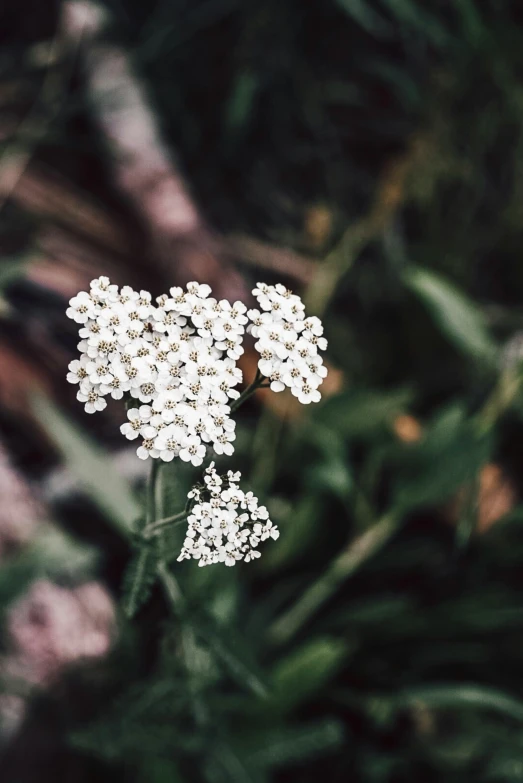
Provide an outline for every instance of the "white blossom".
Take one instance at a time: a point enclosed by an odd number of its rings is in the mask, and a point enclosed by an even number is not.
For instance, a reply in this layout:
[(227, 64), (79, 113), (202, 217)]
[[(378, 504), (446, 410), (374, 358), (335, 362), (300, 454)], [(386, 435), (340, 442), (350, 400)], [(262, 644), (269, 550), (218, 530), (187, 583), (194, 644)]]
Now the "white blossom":
[(213, 463), (204, 471), (204, 487), (194, 487), (188, 494), (189, 501), (194, 501), (187, 519), (188, 524), (185, 541), (178, 560), (195, 559), (201, 567), (221, 562), (228, 566), (233, 566), (241, 560), (248, 562), (261, 556), (257, 548), (260, 542), (270, 538), (277, 539), (279, 535), (278, 528), (270, 521), (267, 509), (259, 504), (252, 492), (244, 493), (238, 485), (242, 474), (229, 471), (225, 477), (219, 476)]
[(101, 411), (106, 408), (107, 402), (99, 395), (97, 390), (93, 388), (87, 392), (80, 390), (77, 394), (77, 399), (81, 402), (85, 403), (85, 411), (90, 414)]
[[(119, 289), (105, 276), (91, 282), (90, 292), (81, 292), (71, 300), (66, 314), (79, 324), (80, 358), (70, 363), (67, 380), (79, 386), (78, 397), (89, 413), (104, 409), (107, 395), (119, 400), (128, 395), (141, 403), (141, 408), (128, 411), (128, 420), (120, 429), (128, 439), (139, 439), (138, 455), (144, 459), (150, 457), (169, 460), (176, 456), (195, 465), (201, 465), (208, 448), (227, 454), (233, 454), (234, 428), (229, 403), (240, 395), (236, 387), (242, 382), (242, 373), (235, 363), (243, 351), (242, 344), (247, 319), (245, 306), (240, 302), (218, 301), (210, 296), (212, 290), (205, 284), (189, 283), (185, 289), (172, 287), (169, 296), (159, 297), (155, 306), (148, 291), (137, 292), (127, 285)], [(143, 415), (144, 408), (150, 411), (147, 423)], [(145, 431), (146, 424), (155, 431)]]
[(258, 363), (259, 372), (268, 379), (271, 390), (278, 393), (288, 387), (301, 403), (319, 402), (321, 398), (319, 388), (327, 374), (327, 370), (319, 353), (327, 348), (327, 342), (323, 335), (323, 327), (320, 319), (315, 316), (305, 318), (304, 305), (300, 298), (280, 284), (274, 286), (258, 283), (253, 292), (261, 309), (252, 309), (247, 312), (250, 322), (248, 330), (257, 340), (255, 347), (260, 356)]
[(321, 321), (315, 317), (305, 318), (303, 302), (283, 286), (259, 284), (254, 290), (260, 309), (248, 311), (243, 303), (214, 299), (209, 285), (192, 282), (184, 288), (174, 287), (154, 304), (149, 292), (124, 286), (120, 289), (103, 276), (92, 281), (89, 292), (81, 292), (70, 300), (67, 315), (79, 325), (79, 358), (70, 363), (66, 380), (78, 386), (77, 396), (89, 413), (104, 410), (108, 396), (115, 399), (134, 398), (140, 407), (131, 409), (120, 431), (129, 439), (138, 441), (138, 455), (144, 459), (151, 457), (168, 461), (176, 457), (197, 466), (201, 464), (209, 448), (219, 454), (231, 455), (234, 451), (235, 423), (231, 416), (231, 403), (238, 398), (242, 374), (236, 363), (243, 352), (243, 340), (246, 327), (256, 339), (256, 349), (260, 352), (259, 371), (268, 379), (272, 391), (279, 392), (288, 387), (303, 404), (320, 400), (319, 388), (327, 372), (319, 352), (326, 348)]
[(95, 303), (89, 293), (81, 292), (70, 300), (69, 305), (70, 305), (66, 312), (67, 316), (80, 324), (85, 324), (89, 319), (93, 317), (95, 310)]

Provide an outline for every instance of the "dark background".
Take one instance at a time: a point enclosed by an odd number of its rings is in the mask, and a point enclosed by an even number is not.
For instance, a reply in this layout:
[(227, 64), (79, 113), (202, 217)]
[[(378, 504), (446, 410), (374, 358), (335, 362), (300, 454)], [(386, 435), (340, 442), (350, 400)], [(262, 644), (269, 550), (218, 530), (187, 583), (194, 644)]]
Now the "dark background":
[[(104, 5), (3, 0), (0, 13), (0, 777), (6, 783), (109, 781), (148, 783), (353, 781), (357, 783), (504, 782), (523, 780), (522, 434), (523, 286), (523, 33), (521, 4), (510, 0), (154, 0), (113, 0)], [(229, 464), (258, 495), (283, 533), (255, 564), (203, 569), (177, 562), (180, 530), (160, 541), (181, 587), (185, 602), (174, 617), (151, 573), (140, 584), (133, 618), (127, 618), (134, 542), (121, 533), (139, 517), (146, 469), (118, 432), (125, 413), (118, 402), (93, 418), (84, 414), (64, 376), (78, 339), (64, 312), (69, 298), (100, 274), (158, 294), (191, 279), (211, 283), (217, 295), (245, 300), (255, 281), (285, 282), (325, 321), (330, 371), (321, 405), (301, 409), (283, 395), (260, 393), (239, 414), (237, 449)], [(161, 501), (165, 515), (179, 510), (195, 474), (172, 464), (162, 472)], [(247, 381), (254, 375), (256, 360), (250, 343), (241, 364)]]

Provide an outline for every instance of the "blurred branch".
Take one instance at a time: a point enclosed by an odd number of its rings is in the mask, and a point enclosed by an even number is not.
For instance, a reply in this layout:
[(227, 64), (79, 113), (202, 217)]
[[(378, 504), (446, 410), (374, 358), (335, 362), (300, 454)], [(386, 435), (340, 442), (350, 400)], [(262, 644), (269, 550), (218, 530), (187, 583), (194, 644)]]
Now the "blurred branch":
[(61, 226), (87, 236), (117, 255), (126, 255), (131, 251), (133, 234), (118, 221), (108, 214), (107, 210), (99, 206), (76, 186), (59, 175), (57, 171), (32, 163), (30, 168), (23, 172), (11, 196), (20, 206), (42, 218), (50, 219)]
[(299, 600), (273, 624), (269, 631), (270, 640), (275, 644), (282, 644), (290, 640), (299, 630), (318, 610), (364, 562), (375, 554), (387, 543), (397, 530), (399, 526), (399, 519), (389, 512), (370, 529), (353, 540), (343, 552), (334, 559), (326, 571), (309, 587), (305, 591)]
[(158, 259), (168, 273), (176, 265), (177, 277), (181, 282), (196, 279), (210, 283), (219, 297), (226, 294), (231, 299), (247, 297), (242, 278), (218, 257), (218, 245), (191, 196), (183, 176), (172, 159), (163, 141), (144, 87), (132, 69), (125, 51), (117, 45), (104, 40), (108, 17), (102, 7), (88, 0), (71, 0), (63, 5), (63, 29), (72, 46), (76, 47), (84, 34), (82, 50), (87, 89), (97, 121), (104, 134), (112, 156), (112, 162), (117, 184), (141, 217), (155, 244)]
[(81, 26), (78, 31), (77, 45), (72, 53), (70, 70), (57, 66), (63, 51), (62, 32), (58, 29), (49, 46), (45, 64), (47, 68), (39, 94), (31, 109), (14, 132), (14, 139), (6, 148), (0, 158), (0, 211), (9, 198), (21, 179), (36, 149), (45, 136), (49, 128), (58, 115), (65, 102), (67, 95), (67, 86), (72, 70), (77, 49), (81, 42), (83, 31)]
[(318, 266), (318, 271), (307, 287), (304, 297), (308, 311), (321, 316), (327, 308), (340, 282), (366, 247), (383, 233), (399, 209), (409, 198), (409, 178), (434, 155), (434, 144), (429, 137), (420, 133), (413, 137), (405, 153), (396, 159), (387, 167), (378, 184), (374, 202), (368, 214), (351, 225), (344, 233), (340, 241)]
[(292, 250), (275, 246), (253, 237), (242, 235), (231, 235), (226, 237), (227, 247), (234, 259), (239, 262), (249, 264), (293, 279), (301, 285), (308, 285), (314, 278), (318, 265), (313, 261)]

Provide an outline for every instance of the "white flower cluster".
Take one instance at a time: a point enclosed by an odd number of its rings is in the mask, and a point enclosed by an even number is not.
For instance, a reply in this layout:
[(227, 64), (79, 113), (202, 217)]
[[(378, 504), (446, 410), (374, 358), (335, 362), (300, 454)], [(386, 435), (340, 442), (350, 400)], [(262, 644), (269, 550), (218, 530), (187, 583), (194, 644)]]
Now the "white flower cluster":
[(305, 318), (303, 301), (280, 283), (274, 286), (258, 283), (253, 292), (262, 310), (249, 310), (247, 314), (251, 322), (247, 330), (257, 339), (255, 347), (261, 357), (258, 363), (259, 372), (270, 380), (270, 388), (276, 392), (283, 391), (286, 386), (301, 403), (319, 402), (321, 398), (319, 388), (327, 374), (327, 370), (319, 353), (327, 348), (327, 341), (323, 336), (323, 325), (318, 317)]
[(176, 456), (195, 465), (202, 464), (208, 443), (219, 454), (232, 454), (236, 423), (231, 419), (229, 402), (238, 398), (239, 392), (234, 388), (242, 381), (242, 374), (236, 363), (243, 351), (242, 342), (247, 321), (245, 304), (212, 298), (210, 287), (193, 282), (187, 285), (186, 290), (176, 287), (170, 289), (170, 294), (159, 297), (154, 305), (150, 293), (112, 285), (107, 277), (101, 277), (91, 282), (90, 292), (81, 292), (71, 300), (66, 314), (80, 325), (80, 359), (70, 362), (67, 380), (80, 385), (77, 395), (88, 413), (104, 410), (107, 395), (119, 400), (127, 392), (142, 405), (128, 410), (128, 422), (120, 428), (128, 439), (143, 438), (137, 452), (140, 458), (155, 457), (169, 462)]
[(187, 559), (196, 559), (200, 567), (222, 562), (231, 567), (241, 560), (248, 562), (261, 556), (257, 548), (261, 541), (271, 538), (276, 540), (279, 536), (278, 528), (270, 521), (266, 507), (258, 504), (258, 500), (252, 492), (244, 493), (239, 487), (240, 473), (229, 471), (225, 477), (219, 477), (212, 462), (204, 474), (204, 486), (193, 488), (187, 496), (195, 502), (188, 517), (188, 527), (185, 541), (178, 562)]

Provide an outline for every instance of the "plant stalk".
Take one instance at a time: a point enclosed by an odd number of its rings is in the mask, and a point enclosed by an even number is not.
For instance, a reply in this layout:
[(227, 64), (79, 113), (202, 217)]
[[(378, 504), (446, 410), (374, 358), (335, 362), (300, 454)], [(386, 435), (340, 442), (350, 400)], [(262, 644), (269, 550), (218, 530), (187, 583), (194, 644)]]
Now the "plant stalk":
[(235, 411), (249, 398), (260, 388), (266, 388), (263, 383), (264, 379), (258, 368), (255, 377), (253, 381), (231, 405), (231, 413)]
[(279, 618), (273, 624), (269, 630), (269, 637), (273, 644), (282, 644), (290, 640), (300, 629), (336, 591), (346, 579), (350, 576), (368, 559), (376, 553), (387, 543), (397, 530), (399, 526), (399, 519), (390, 513), (380, 519), (374, 526), (353, 540), (341, 554), (335, 558), (325, 572), (314, 582), (309, 586), (295, 604)]

